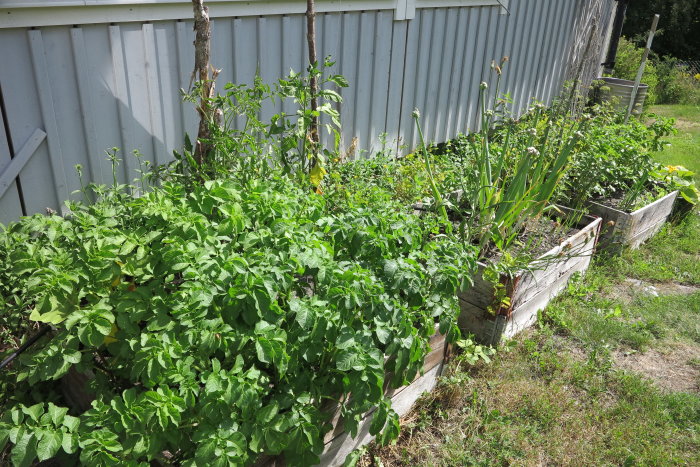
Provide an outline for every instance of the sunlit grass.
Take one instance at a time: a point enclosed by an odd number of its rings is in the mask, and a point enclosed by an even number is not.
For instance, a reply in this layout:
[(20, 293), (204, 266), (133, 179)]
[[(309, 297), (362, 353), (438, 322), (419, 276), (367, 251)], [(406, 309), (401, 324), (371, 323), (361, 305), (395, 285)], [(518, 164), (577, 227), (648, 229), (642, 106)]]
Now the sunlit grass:
[(650, 112), (663, 116), (676, 118), (676, 126), (678, 130), (678, 134), (665, 138), (672, 144), (661, 152), (655, 154), (656, 159), (668, 165), (682, 165), (695, 172), (695, 182), (700, 184), (700, 107), (689, 105), (659, 105), (651, 107)]

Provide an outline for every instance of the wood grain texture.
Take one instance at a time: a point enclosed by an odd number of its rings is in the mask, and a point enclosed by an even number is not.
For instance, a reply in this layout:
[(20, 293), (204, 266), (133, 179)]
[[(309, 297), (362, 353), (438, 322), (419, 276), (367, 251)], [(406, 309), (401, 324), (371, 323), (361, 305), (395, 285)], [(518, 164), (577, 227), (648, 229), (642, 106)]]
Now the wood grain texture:
[[(369, 429), (372, 419), (372, 415), (368, 414), (360, 423), (357, 435), (354, 439), (347, 433), (338, 436), (327, 444), (319, 465), (323, 466), (333, 467), (343, 465), (346, 458), (353, 450), (371, 442), (374, 437), (369, 434)], [(402, 391), (392, 397), (392, 406), (399, 416), (403, 416), (408, 413), (418, 398), (425, 392), (430, 392), (436, 386), (438, 377), (441, 373), (442, 365), (438, 365), (431, 370), (420, 377)]]
[(627, 247), (635, 250), (645, 241), (654, 235), (665, 223), (672, 211), (678, 192), (675, 191), (636, 211), (629, 213), (594, 202), (588, 202), (588, 208), (591, 213), (602, 218), (603, 226), (600, 237), (600, 247), (612, 252), (618, 252)]
[(533, 269), (522, 273), (511, 279), (501, 276), (501, 283), (506, 284), (511, 302), (510, 309), (502, 316), (496, 317), (487, 310), (494, 302), (494, 284), (483, 279), (482, 274), (486, 265), (481, 263), (472, 287), (458, 295), (461, 311), (458, 324), (463, 331), (474, 334), (479, 341), (493, 345), (497, 344), (502, 336), (511, 337), (535, 323), (538, 312), (565, 287), (572, 275), (577, 272), (584, 272), (588, 267), (596, 246), (602, 219), (587, 217), (579, 232), (568, 238), (533, 262)]

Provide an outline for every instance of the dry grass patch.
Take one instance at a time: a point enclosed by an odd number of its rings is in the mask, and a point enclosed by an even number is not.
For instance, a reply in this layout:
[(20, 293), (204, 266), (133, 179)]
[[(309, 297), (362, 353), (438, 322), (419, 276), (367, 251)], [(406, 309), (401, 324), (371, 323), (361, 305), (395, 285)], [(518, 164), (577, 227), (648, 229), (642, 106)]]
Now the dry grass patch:
[(541, 329), (520, 338), (509, 352), (502, 351), (493, 363), (448, 376), (436, 392), (425, 396), (414, 410), (403, 420), (401, 437), (396, 444), (385, 447), (373, 446), (363, 458), (361, 466), (543, 465), (620, 465), (626, 462), (659, 465), (700, 463), (700, 442), (696, 434), (700, 429), (700, 398), (690, 395), (663, 394), (643, 379), (615, 368), (613, 355), (604, 347), (584, 350), (574, 344), (575, 353), (566, 348), (566, 339)]

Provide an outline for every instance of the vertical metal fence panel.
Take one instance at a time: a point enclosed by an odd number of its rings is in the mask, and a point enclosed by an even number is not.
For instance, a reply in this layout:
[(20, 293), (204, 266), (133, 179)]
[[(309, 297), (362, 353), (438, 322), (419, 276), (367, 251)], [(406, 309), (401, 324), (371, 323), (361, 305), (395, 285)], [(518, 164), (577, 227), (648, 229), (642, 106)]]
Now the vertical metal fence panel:
[(567, 24), (567, 20), (570, 16), (574, 6), (574, 2), (562, 2), (564, 3), (558, 23), (556, 27), (556, 33), (554, 41), (552, 45), (553, 53), (553, 58), (549, 66), (550, 72), (545, 83), (545, 94), (549, 99), (553, 98), (557, 91), (556, 84), (559, 80), (557, 75), (561, 74), (561, 65), (564, 58), (560, 56), (564, 51), (564, 40), (567, 29), (572, 26)]
[(571, 59), (569, 51), (569, 43), (574, 27), (574, 23), (576, 18), (575, 14), (577, 10), (577, 2), (567, 2), (568, 9), (565, 11), (559, 43), (559, 48), (555, 56), (554, 67), (554, 71), (551, 82), (551, 91), (552, 95), (556, 94), (563, 84), (565, 80), (565, 74)]
[(495, 84), (497, 75), (491, 66), (501, 58), (497, 56), (502, 52), (497, 47), (497, 40), (500, 22), (502, 15), (499, 15), (497, 9), (492, 8), (488, 10), (488, 24), (487, 28), (488, 34), (486, 38), (486, 46), (484, 52), (481, 80), (490, 84), (486, 95), (489, 100), (487, 107), (491, 106), (492, 100), (496, 93)]
[[(344, 74), (351, 86), (340, 91), (345, 102), (337, 105), (343, 122), (341, 152), (356, 147), (350, 156), (370, 156), (381, 148), (378, 140), (384, 132), (390, 149), (405, 153), (414, 150), (418, 140), (411, 114), (414, 108), (421, 110), (421, 121), (427, 140), (445, 141), (479, 126), (479, 84), (483, 79), (493, 85), (495, 76), (489, 65), (506, 54), (511, 59), (505, 68), (500, 92), (510, 94), (514, 113), (525, 111), (532, 97), (550, 104), (566, 77), (572, 78), (580, 67), (584, 86), (597, 71), (614, 0), (514, 0), (507, 3), (508, 11), (498, 5), (434, 7), (403, 10), (332, 11), (317, 13), (317, 52), (319, 61), (330, 55), (337, 63), (325, 73)], [(82, 164), (86, 181), (110, 182), (112, 172), (103, 151), (112, 147), (121, 147), (118, 180), (125, 183), (138, 176), (138, 162), (129, 153), (136, 148), (152, 163), (168, 163), (174, 150), (182, 147), (185, 132), (194, 140), (199, 119), (192, 103), (182, 101), (179, 90), (188, 88), (193, 67), (193, 34), (191, 18), (176, 20), (82, 24), (32, 28), (0, 28), (0, 63), (13, 65), (0, 67), (0, 77), (8, 111), (7, 122), (16, 152), (37, 128), (47, 132), (47, 138), (19, 173), (28, 213), (57, 208), (80, 186), (73, 165)], [(212, 20), (212, 65), (221, 69), (216, 88), (222, 93), (227, 82), (251, 85), (257, 71), (270, 86), (293, 70), (305, 73), (307, 55), (305, 15), (289, 12), (259, 16), (217, 17)], [(0, 220), (6, 221), (20, 213), (18, 188), (10, 188), (0, 200)], [(260, 113), (264, 120), (280, 110), (293, 114), (297, 108), (288, 100), (281, 103), (266, 103)], [(9, 153), (0, 155), (0, 168), (7, 164)], [(334, 142), (324, 131), (322, 141), (328, 146)], [(495, 88), (489, 87), (489, 99), (495, 95)], [(587, 37), (594, 38), (587, 52)]]
[[(525, 96), (525, 108), (529, 107), (537, 96), (535, 95), (537, 86), (536, 80), (536, 76), (541, 49), (540, 47), (530, 47), (527, 57), (527, 61), (524, 73), (524, 78), (520, 92)], [(533, 24), (530, 34), (534, 36), (535, 40), (534, 44), (542, 44), (545, 30), (548, 26), (545, 22), (546, 16), (545, 6), (547, 0), (536, 0), (535, 13)]]
[[(418, 54), (416, 64), (416, 79), (419, 84), (415, 86), (413, 90), (414, 100), (414, 105), (410, 108), (410, 112), (415, 108), (422, 112), (421, 117), (421, 122), (425, 128), (425, 122), (429, 121), (430, 117), (426, 110), (426, 100), (432, 96), (433, 89), (428, 89), (427, 82), (431, 74), (430, 65), (431, 53), (432, 47), (435, 10), (431, 9), (425, 9), (420, 11), (421, 22), (420, 27), (420, 36), (416, 53)], [(417, 131), (415, 130), (413, 121), (411, 119), (411, 126), (412, 136), (407, 142), (410, 148), (414, 147), (419, 143)], [(416, 19), (419, 13), (417, 10)], [(404, 110), (406, 113), (409, 109)]]
[[(70, 29), (61, 27), (59, 28), (46, 28), (40, 31), (32, 31), (33, 40), (36, 40), (35, 61), (45, 67), (45, 74), (37, 74), (47, 80), (40, 83), (39, 88), (42, 112), (55, 120), (55, 124), (46, 129), (48, 134), (55, 130), (56, 140), (49, 140), (49, 151), (54, 154), (55, 165), (51, 167), (64, 171), (56, 175), (65, 178), (65, 189), (57, 193), (59, 200), (81, 188), (75, 167), (79, 164), (84, 168), (87, 176), (89, 175), (88, 149), (85, 142), (79, 95), (87, 90), (79, 90), (76, 69), (71, 46)], [(43, 55), (40, 50), (43, 46)]]
[(479, 128), (479, 119), (477, 118), (479, 105), (479, 85), (481, 81), (486, 47), (486, 38), (488, 34), (488, 8), (478, 8), (478, 27), (473, 55), (472, 55), (470, 80), (464, 84), (467, 90), (467, 116), (466, 125), (463, 131), (475, 130)]
[(43, 120), (47, 135), (48, 165), (40, 168), (44, 175), (37, 182), (48, 185), (47, 180), (53, 182), (53, 206), (47, 206), (57, 210), (62, 208), (62, 202), (69, 197), (69, 193), (66, 178), (66, 168), (63, 162), (63, 156), (58, 128), (58, 116), (55, 110), (54, 99), (42, 34), (41, 30), (29, 30), (28, 34), (30, 55), (33, 67), (40, 117), (37, 122), (38, 127)]
[(162, 115), (164, 158), (166, 162), (172, 160), (172, 153), (174, 149), (181, 149), (184, 141), (184, 135), (182, 129), (182, 114), (180, 110), (180, 101), (182, 101), (180, 90), (183, 86), (180, 85), (176, 28), (177, 23), (168, 22), (154, 23), (155, 45), (159, 83), (161, 92), (157, 97), (160, 102)]
[(546, 102), (548, 100), (544, 93), (544, 85), (547, 75), (551, 72), (546, 68), (550, 61), (554, 34), (556, 30), (555, 26), (558, 22), (558, 16), (562, 2), (550, 0), (546, 0), (544, 24), (545, 33), (543, 38), (537, 66), (536, 78), (536, 82), (533, 86), (533, 93), (538, 101)]
[(447, 52), (449, 37), (446, 37), (446, 25), (448, 9), (432, 9), (432, 25), (430, 51), (427, 61), (428, 65), (424, 89), (426, 90), (421, 121), (425, 138), (429, 141), (435, 141), (439, 122), (439, 114), (445, 109), (438, 106), (443, 85), (443, 77), (447, 75), (444, 65), (451, 58)]
[(416, 105), (414, 91), (416, 87), (417, 78), (418, 56), (417, 52), (422, 24), (422, 17), (418, 11), (416, 17), (407, 23), (407, 27), (406, 42), (403, 75), (403, 84), (401, 108), (399, 119), (399, 143), (400, 147), (412, 146), (413, 133), (414, 123), (411, 114)]
[(473, 73), (475, 51), (473, 45), (478, 35), (478, 21), (480, 10), (476, 8), (470, 8), (468, 11), (468, 17), (467, 34), (465, 42), (465, 49), (463, 55), (460, 84), (456, 97), (458, 102), (455, 129), (455, 133), (464, 133), (469, 123), (470, 102), (469, 97), (473, 91), (473, 80), (470, 75)]
[(360, 13), (344, 13), (342, 21), (342, 50), (339, 58), (340, 72), (349, 81), (350, 86), (344, 89), (342, 93), (343, 101), (341, 108), (341, 120), (343, 123), (343, 146), (347, 148), (353, 145), (353, 136), (349, 136), (350, 133), (349, 126), (351, 129), (354, 122), (357, 82), (359, 78), (357, 64), (358, 59), (359, 39), (358, 32), (360, 24)]
[(385, 130), (387, 133), (387, 140), (391, 145), (392, 150), (398, 151), (401, 144), (400, 127), (401, 116), (403, 112), (402, 107), (402, 98), (405, 87), (405, 81), (407, 77), (404, 72), (406, 53), (408, 22), (404, 21), (394, 21), (392, 31), (390, 65), (390, 69), (387, 87), (387, 103), (385, 125)]
[(153, 149), (153, 110), (149, 95), (147, 69), (150, 68), (145, 49), (146, 39), (142, 26), (131, 24), (122, 24), (120, 28), (121, 38), (123, 45), (124, 63), (125, 67), (123, 71), (126, 79), (128, 97), (126, 103), (129, 110), (124, 117), (131, 121), (132, 139), (123, 142), (122, 153), (125, 171), (126, 182), (130, 182), (139, 175), (137, 171), (139, 167), (138, 162), (131, 153), (134, 149), (142, 152), (145, 158), (155, 164), (156, 159)]
[(78, 114), (77, 123), (82, 124), (86, 152), (85, 153), (86, 165), (84, 169), (86, 173), (90, 175), (91, 180), (101, 180), (102, 176), (99, 170), (101, 165), (98, 161), (99, 154), (96, 136), (95, 124), (98, 120), (95, 114), (93, 84), (91, 77), (90, 63), (87, 56), (87, 49), (82, 28), (77, 27), (70, 30), (73, 55), (75, 63), (77, 84), (80, 91), (79, 96), (80, 111)]
[[(0, 223), (5, 224), (18, 219), (23, 214), (17, 184), (13, 181), (4, 193), (0, 193)], [(9, 166), (12, 159), (8, 140), (5, 131), (4, 119), (0, 111), (0, 174)]]
[[(176, 25), (177, 65), (176, 74), (178, 79), (179, 87), (186, 92), (189, 92), (190, 81), (194, 65), (194, 57), (192, 51), (192, 43), (194, 39), (194, 34), (192, 28), (192, 22), (186, 21), (177, 21)], [(185, 101), (180, 98), (181, 130), (184, 138), (185, 133), (194, 139), (197, 130), (196, 113), (191, 103)], [(233, 63), (233, 76), (235, 81), (235, 63)], [(236, 43), (234, 36), (232, 47), (234, 51)]]
[(391, 41), (393, 20), (391, 12), (379, 12), (376, 19), (374, 36), (375, 42), (375, 48), (373, 60), (373, 78), (371, 92), (371, 105), (370, 112), (366, 117), (370, 124), (369, 137), (370, 153), (382, 149), (380, 138), (385, 138), (386, 128), (386, 118), (388, 95), (391, 54)]
[(504, 93), (508, 95), (513, 101), (511, 108), (515, 105), (515, 98), (514, 91), (515, 85), (518, 81), (516, 70), (517, 59), (519, 56), (519, 47), (522, 42), (523, 33), (525, 28), (523, 21), (523, 15), (527, 5), (520, 1), (509, 3), (510, 10), (508, 16), (506, 37), (503, 50), (503, 56), (508, 56), (509, 61), (504, 65), (504, 71), (502, 88)]
[[(212, 42), (211, 43), (211, 65), (220, 71), (217, 80), (217, 89), (223, 93), (223, 83), (234, 82), (233, 66), (234, 54), (230, 52), (234, 50), (233, 45), (233, 21), (229, 18), (216, 18), (211, 21)], [(189, 51), (193, 54), (193, 47), (190, 45)]]
[(440, 137), (440, 139), (449, 140), (455, 132), (452, 130), (455, 128), (458, 114), (461, 110), (460, 101), (454, 97), (459, 96), (459, 92), (462, 85), (462, 69), (466, 47), (466, 38), (468, 22), (468, 8), (460, 8), (455, 11), (455, 24), (456, 32), (454, 49), (453, 53), (452, 68), (449, 81), (449, 87), (445, 91), (447, 98), (447, 105), (444, 111), (445, 117), (444, 133)]
[[(353, 129), (353, 135), (357, 137), (360, 149), (371, 150), (370, 132), (372, 123), (371, 109), (373, 84), (372, 79), (374, 68), (374, 60), (376, 31), (375, 26), (376, 14), (372, 12), (363, 12), (360, 17), (358, 35), (359, 39), (356, 82), (349, 85), (356, 87), (356, 93), (354, 102)], [(363, 153), (363, 157), (368, 157), (369, 153)]]

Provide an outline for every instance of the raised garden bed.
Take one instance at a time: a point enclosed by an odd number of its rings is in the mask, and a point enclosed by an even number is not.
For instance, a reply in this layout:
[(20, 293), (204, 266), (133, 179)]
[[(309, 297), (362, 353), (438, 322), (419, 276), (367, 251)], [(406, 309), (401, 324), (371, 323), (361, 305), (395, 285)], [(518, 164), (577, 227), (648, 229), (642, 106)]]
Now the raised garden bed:
[[(386, 395), (391, 398), (393, 410), (400, 416), (407, 414), (414, 404), (423, 393), (432, 391), (442, 370), (449, 347), (446, 342), (445, 335), (436, 332), (430, 340), (431, 352), (426, 356), (422, 370), (423, 374), (416, 377), (413, 382), (400, 388), (387, 390)], [(359, 425), (357, 434), (354, 438), (345, 431), (338, 411), (337, 410), (333, 420), (334, 429), (327, 433), (325, 437), (325, 448), (319, 465), (331, 467), (343, 465), (347, 457), (353, 450), (361, 447), (371, 442), (375, 438), (369, 433), (373, 412), (366, 413)]]
[(589, 212), (602, 218), (603, 226), (600, 236), (600, 247), (610, 251), (618, 251), (625, 247), (634, 249), (639, 247), (643, 242), (659, 231), (672, 212), (678, 192), (674, 191), (667, 195), (635, 211), (630, 213), (592, 201), (588, 205)]
[[(391, 398), (393, 408), (399, 416), (403, 416), (410, 411), (417, 399), (425, 392), (429, 392), (435, 387), (438, 377), (442, 371), (449, 348), (444, 334), (438, 333), (436, 325), (436, 332), (430, 340), (431, 351), (426, 355), (421, 374), (417, 375), (412, 383), (395, 389), (388, 389), (388, 377), (385, 386), (386, 395)], [(319, 466), (342, 466), (347, 457), (353, 450), (371, 442), (374, 438), (369, 432), (373, 415), (373, 411), (367, 413), (359, 424), (357, 436), (353, 437), (344, 430), (339, 408), (335, 408), (332, 420), (333, 429), (326, 434), (324, 439), (325, 447)], [(80, 412), (89, 409), (94, 396), (87, 391), (88, 381), (94, 376), (84, 374), (72, 370), (60, 380), (64, 396), (69, 400), (69, 405)], [(272, 467), (286, 465), (280, 458), (263, 457), (255, 465), (259, 467)]]
[(479, 262), (479, 270), (474, 279), (474, 285), (458, 295), (461, 309), (459, 324), (462, 331), (474, 334), (477, 340), (494, 346), (504, 337), (511, 337), (535, 323), (538, 311), (544, 308), (550, 300), (560, 292), (574, 273), (583, 272), (587, 269), (595, 249), (602, 220), (585, 215), (577, 225), (580, 230), (534, 261), (532, 270), (524, 271), (512, 278), (502, 274), (499, 282), (505, 286), (506, 295), (510, 300), (509, 307), (501, 307), (496, 316), (490, 310), (497, 301), (494, 283), (483, 279), (483, 274), (486, 264)]

